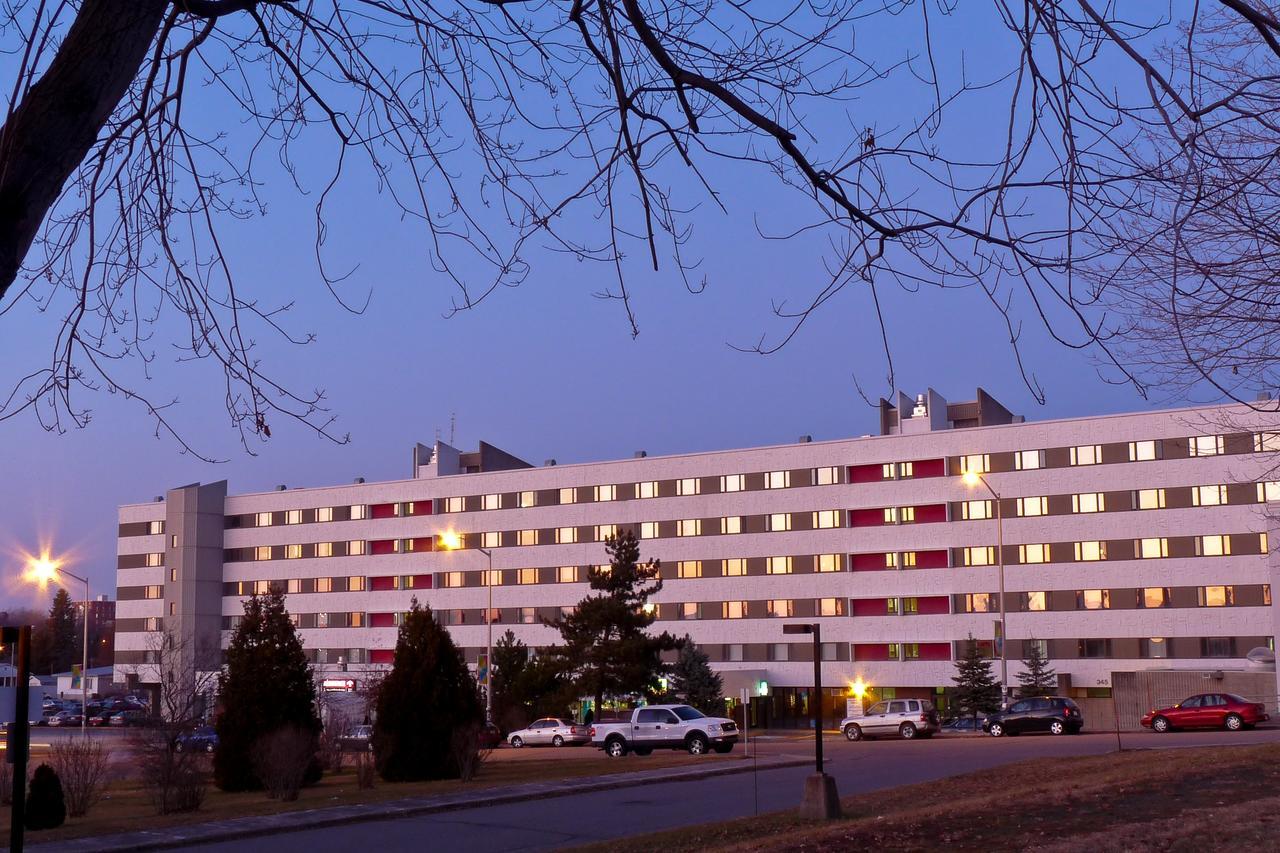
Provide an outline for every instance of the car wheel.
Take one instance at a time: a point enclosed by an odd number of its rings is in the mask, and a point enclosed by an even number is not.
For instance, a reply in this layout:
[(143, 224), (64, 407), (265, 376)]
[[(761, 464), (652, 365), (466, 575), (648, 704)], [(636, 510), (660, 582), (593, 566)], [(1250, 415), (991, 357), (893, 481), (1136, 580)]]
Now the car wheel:
[(701, 755), (706, 753), (708, 745), (707, 739), (702, 734), (694, 733), (687, 738), (686, 745), (687, 750), (690, 755)]
[(211, 742), (207, 743), (205, 749), (206, 753), (213, 753), (215, 750), (215, 745)]
[(861, 728), (855, 724), (850, 724), (844, 728), (844, 734), (847, 740), (855, 742), (860, 740), (864, 737)]
[(1161, 716), (1156, 716), (1152, 722), (1152, 728), (1154, 732), (1163, 734), (1169, 732), (1171, 728), (1169, 721), (1165, 718)]
[(606, 742), (605, 749), (606, 753), (611, 757), (618, 758), (626, 755), (627, 751), (627, 747), (623, 739), (619, 737), (615, 737), (610, 739)]
[(914, 739), (917, 733), (917, 728), (910, 722), (901, 724), (899, 731), (900, 737), (905, 740)]
[(1054, 735), (1061, 735), (1065, 733), (1066, 729), (1065, 724), (1059, 720), (1052, 720), (1049, 726), (1050, 733)]
[(1005, 733), (1002, 724), (997, 722), (998, 723), (991, 723), (989, 727), (989, 732), (992, 737), (1002, 737)]
[(510, 745), (514, 748), (522, 748), (524, 745), (522, 738), (518, 736), (515, 736), (510, 739)]
[(562, 747), (565, 742), (563, 737), (559, 735), (553, 736), (552, 743), (552, 747)]
[(1227, 715), (1224, 722), (1226, 729), (1230, 731), (1240, 731), (1243, 727), (1243, 719), (1238, 715), (1233, 713)]

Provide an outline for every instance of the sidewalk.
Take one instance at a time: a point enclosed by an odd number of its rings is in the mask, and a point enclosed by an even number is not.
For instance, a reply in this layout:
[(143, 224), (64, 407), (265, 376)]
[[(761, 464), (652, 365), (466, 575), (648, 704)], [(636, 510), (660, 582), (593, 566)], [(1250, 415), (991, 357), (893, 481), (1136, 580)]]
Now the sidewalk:
[(285, 812), (277, 814), (191, 824), (105, 836), (87, 837), (43, 844), (27, 844), (26, 850), (53, 853), (117, 853), (174, 848), (194, 844), (232, 840), (365, 821), (381, 820), (474, 808), (644, 785), (653, 782), (689, 781), (722, 775), (799, 766), (811, 763), (812, 758), (766, 757), (754, 761), (744, 758), (705, 767), (669, 768), (536, 783), (353, 805)]

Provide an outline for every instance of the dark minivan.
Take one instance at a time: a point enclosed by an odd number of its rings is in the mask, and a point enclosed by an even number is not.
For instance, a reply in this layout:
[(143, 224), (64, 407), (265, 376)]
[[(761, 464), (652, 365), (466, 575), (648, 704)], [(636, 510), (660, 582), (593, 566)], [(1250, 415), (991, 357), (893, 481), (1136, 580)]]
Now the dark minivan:
[(983, 730), (996, 737), (1036, 732), (1048, 732), (1055, 735), (1068, 733), (1077, 734), (1083, 727), (1083, 718), (1079, 707), (1071, 698), (1051, 696), (1021, 698), (1014, 702), (1005, 710), (989, 715), (983, 723)]

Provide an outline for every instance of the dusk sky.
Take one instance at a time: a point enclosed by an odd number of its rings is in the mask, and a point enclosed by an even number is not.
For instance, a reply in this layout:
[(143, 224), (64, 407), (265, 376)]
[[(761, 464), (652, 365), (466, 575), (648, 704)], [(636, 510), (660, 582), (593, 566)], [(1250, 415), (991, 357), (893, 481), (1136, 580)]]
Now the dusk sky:
[[(754, 223), (780, 231), (809, 208), (760, 170), (714, 167), (728, 214), (704, 203), (687, 218), (695, 229), (687, 250), (709, 283), (704, 293), (689, 294), (669, 265), (654, 274), (637, 246), (627, 266), (641, 333), (632, 341), (620, 305), (591, 296), (609, 284), (609, 268), (535, 250), (529, 280), (519, 288), (501, 290), (475, 310), (444, 319), (453, 292), (428, 264), (419, 230), (398, 218), (364, 175), (345, 186), (326, 253), (341, 265), (359, 267), (348, 286), (355, 302), (371, 292), (370, 308), (360, 317), (343, 311), (316, 276), (312, 202), (277, 184), (268, 189), (269, 215), (224, 227), (241, 286), (272, 302), (297, 301), (284, 323), (293, 331), (315, 331), (317, 343), (297, 348), (259, 334), (259, 351), (268, 371), (303, 390), (322, 387), (348, 445), (333, 444), (294, 422), (274, 421), (272, 438), (242, 451), (223, 411), (221, 377), (203, 367), (174, 365), (172, 351), (160, 348), (154, 381), (139, 386), (180, 396), (176, 419), (186, 441), (221, 464), (198, 462), (155, 429), (143, 410), (116, 395), (89, 395), (92, 424), (60, 435), (44, 431), (29, 414), (1, 423), (0, 545), (9, 579), (19, 571), (18, 555), (47, 543), (114, 598), (116, 506), (146, 500), (184, 483), (228, 479), (232, 492), (405, 477), (413, 443), (447, 435), (456, 414), (456, 444), (466, 449), (487, 440), (535, 464), (625, 457), (642, 448), (652, 455), (787, 442), (804, 433), (820, 440), (860, 435), (876, 430), (876, 413), (858, 396), (854, 377), (872, 398), (890, 395), (880, 335), (866, 290), (849, 290), (823, 307), (784, 350), (767, 358), (731, 349), (784, 331), (770, 311), (771, 300), (797, 299), (821, 286), (824, 246), (819, 239), (761, 240)], [(952, 400), (970, 399), (980, 385), (1015, 412), (1037, 420), (1131, 410), (1168, 401), (1143, 401), (1131, 387), (1101, 381), (1089, 353), (1062, 348), (1027, 316), (1021, 344), (1026, 364), (1047, 393), (1047, 405), (1038, 406), (1017, 372), (1002, 321), (979, 291), (905, 293), (889, 285), (883, 289), (897, 389), (914, 396), (930, 385)], [(45, 358), (57, 319), (24, 305), (0, 319), (0, 375), (9, 383)], [(10, 581), (2, 593), (9, 606), (44, 604), (47, 599)], [(983, 123), (982, 114), (955, 116), (949, 132), (962, 135)], [(333, 147), (318, 143), (308, 150), (319, 160), (331, 156)], [(845, 104), (825, 126), (840, 127)], [(876, 112), (864, 102), (849, 109)]]

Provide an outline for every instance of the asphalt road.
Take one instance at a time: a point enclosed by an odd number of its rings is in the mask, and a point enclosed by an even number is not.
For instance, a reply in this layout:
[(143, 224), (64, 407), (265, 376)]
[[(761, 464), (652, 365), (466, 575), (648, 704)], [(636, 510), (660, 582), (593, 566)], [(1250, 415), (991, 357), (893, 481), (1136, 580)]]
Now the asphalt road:
[[(401, 819), (370, 822), (194, 847), (200, 851), (305, 851), (311, 853), (357, 850), (373, 842), (380, 853), (429, 849), (485, 853), (501, 851), (539, 851), (795, 807), (799, 800), (807, 767), (743, 773), (695, 781), (667, 783)], [(954, 736), (907, 742), (895, 740), (849, 743), (832, 734), (824, 743), (828, 769), (845, 795), (926, 781), (989, 768), (1034, 757), (1093, 755), (1116, 750), (1115, 734), (1087, 734), (1076, 736), (1028, 736), (998, 739), (981, 736)], [(1162, 748), (1280, 742), (1280, 728), (1233, 733), (1218, 732), (1123, 735), (1125, 748)], [(812, 755), (812, 737), (772, 736), (756, 741), (761, 755)], [(642, 763), (645, 759), (630, 755), (618, 761)]]

